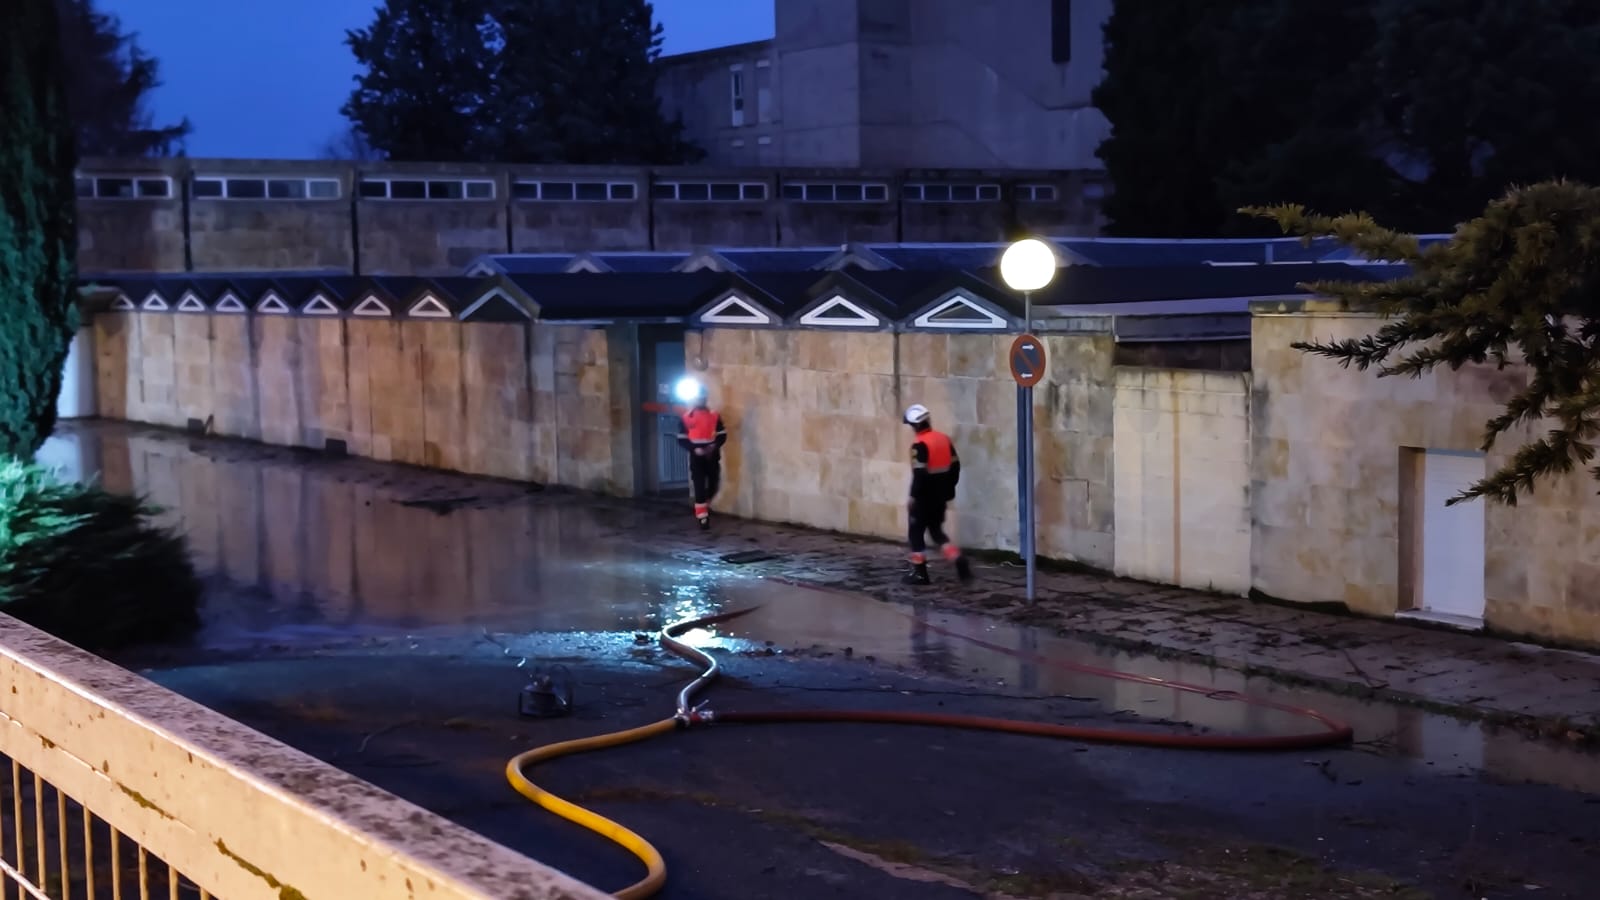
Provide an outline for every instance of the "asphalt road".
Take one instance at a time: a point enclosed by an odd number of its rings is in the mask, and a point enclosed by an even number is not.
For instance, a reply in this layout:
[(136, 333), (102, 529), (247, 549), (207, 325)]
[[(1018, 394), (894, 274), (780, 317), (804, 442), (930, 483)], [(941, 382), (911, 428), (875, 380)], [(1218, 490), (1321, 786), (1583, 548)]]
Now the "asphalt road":
[[(1248, 754), (1150, 750), (948, 730), (890, 726), (726, 724), (554, 762), (532, 774), (537, 784), (622, 822), (655, 843), (669, 862), (667, 898), (826, 897), (894, 898), (1047, 897), (1592, 897), (1600, 869), (1600, 798), (1546, 786), (1499, 784), (1361, 746), (1332, 752)], [(514, 707), (525, 673), (493, 647), (430, 649), (399, 642), (325, 655), (279, 655), (191, 664), (171, 659), (146, 673), (159, 682), (398, 794), (609, 891), (633, 882), (643, 871), (628, 853), (529, 804), (512, 791), (501, 774), (507, 758), (529, 746), (643, 724), (670, 715), (675, 694), (693, 670), (651, 646), (615, 650), (587, 663), (568, 644), (551, 651), (574, 670), (577, 712), (563, 719), (523, 720)], [(908, 708), (1049, 720), (1112, 721), (1099, 702), (1019, 696), (991, 685), (890, 670), (863, 661), (727, 654), (728, 674), (708, 692), (714, 708)]]

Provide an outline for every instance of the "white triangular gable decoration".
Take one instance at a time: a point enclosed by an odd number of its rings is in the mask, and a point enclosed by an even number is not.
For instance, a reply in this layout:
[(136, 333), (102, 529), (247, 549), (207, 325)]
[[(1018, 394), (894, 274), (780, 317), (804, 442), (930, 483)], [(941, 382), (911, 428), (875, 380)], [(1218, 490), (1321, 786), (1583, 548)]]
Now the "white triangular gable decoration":
[(453, 314), (438, 298), (430, 293), (426, 293), (408, 311), (407, 316), (422, 318), (453, 318)]
[[(835, 295), (803, 316), (799, 322), (803, 325), (826, 327), (877, 327), (880, 323), (878, 317), (840, 295)], [(829, 314), (838, 311), (845, 311), (848, 315)]]
[(513, 309), (524, 318), (532, 318), (528, 311), (498, 287), (478, 299), (464, 309), (460, 317), (463, 321), (469, 318), (476, 312), (490, 303), (498, 300)]
[(302, 313), (309, 315), (338, 315), (338, 309), (323, 293), (316, 293), (302, 308)]
[(127, 295), (119, 293), (111, 305), (112, 310), (127, 311), (132, 311), (136, 309), (135, 305)]
[(220, 312), (241, 313), (246, 312), (246, 308), (240, 299), (231, 291), (227, 291), (219, 300), (215, 308), (216, 311)]
[(355, 316), (391, 316), (392, 312), (388, 306), (374, 294), (368, 293), (352, 311)]
[(464, 274), (465, 277), (492, 277), (501, 273), (487, 263), (479, 263), (470, 267)]
[(738, 295), (732, 293), (700, 317), (700, 321), (711, 324), (752, 325), (764, 325), (771, 324), (771, 317)]
[(826, 269), (835, 271), (844, 269), (853, 266), (864, 269), (871, 270), (879, 268), (876, 264), (864, 259), (855, 253), (847, 253), (833, 260), (827, 262)]
[(611, 271), (609, 267), (603, 265), (597, 261), (586, 257), (579, 257), (570, 262), (564, 272), (568, 274), (585, 273), (603, 274)]
[(269, 290), (258, 304), (256, 308), (258, 313), (283, 315), (290, 313), (290, 309), (276, 292)]
[(144, 300), (140, 308), (147, 311), (168, 311), (170, 307), (166, 299), (156, 292), (152, 291)]
[[(969, 295), (961, 291), (956, 291), (913, 321), (915, 327), (940, 329), (1003, 329), (1007, 327), (1006, 321), (983, 307)], [(964, 314), (959, 319), (941, 318), (957, 312)]]
[(716, 253), (699, 253), (691, 256), (677, 267), (677, 271), (684, 273), (690, 273), (699, 271), (732, 272), (740, 268)]
[(190, 312), (202, 312), (206, 311), (205, 305), (193, 291), (184, 291), (177, 308), (179, 311)]

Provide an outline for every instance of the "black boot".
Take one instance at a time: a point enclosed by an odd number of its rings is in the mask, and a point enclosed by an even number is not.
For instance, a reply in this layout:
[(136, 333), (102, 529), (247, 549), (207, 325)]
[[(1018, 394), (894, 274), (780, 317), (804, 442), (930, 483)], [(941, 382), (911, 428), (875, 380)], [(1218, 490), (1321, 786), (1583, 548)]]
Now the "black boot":
[(700, 529), (703, 531), (709, 531), (710, 525), (709, 520), (709, 516), (703, 516), (698, 519)]
[(972, 569), (965, 555), (956, 557), (955, 566), (958, 577), (962, 583), (970, 583), (973, 579)]
[(902, 583), (909, 585), (927, 585), (931, 583), (929, 574), (926, 563), (915, 563), (907, 574), (902, 578)]

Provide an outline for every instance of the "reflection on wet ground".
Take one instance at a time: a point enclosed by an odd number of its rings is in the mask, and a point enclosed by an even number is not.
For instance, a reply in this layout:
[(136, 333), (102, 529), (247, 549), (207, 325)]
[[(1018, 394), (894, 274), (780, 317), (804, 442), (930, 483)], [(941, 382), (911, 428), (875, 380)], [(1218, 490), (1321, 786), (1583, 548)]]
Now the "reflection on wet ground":
[(588, 505), (581, 496), (557, 492), (531, 496), (527, 487), (221, 441), (109, 423), (67, 424), (41, 455), (76, 477), (99, 475), (110, 490), (145, 494), (187, 533), (210, 586), (203, 630), (191, 651), (200, 655), (345, 646), (403, 636), (414, 642), (464, 640), (483, 649), (535, 633), (580, 633), (588, 645), (627, 654), (636, 635), (683, 618), (759, 604), (760, 610), (701, 640), (735, 651), (843, 657), (977, 681), (1016, 694), (1089, 698), (1112, 710), (1224, 732), (1273, 733), (1306, 728), (1306, 722), (1262, 707), (1064, 669), (1050, 661), (1064, 661), (1266, 697), (1278, 703), (1311, 707), (1354, 724), (1362, 748), (1414, 757), (1435, 771), (1473, 773), (1600, 793), (1600, 769), (1589, 754), (1407, 707), (1359, 702), (1339, 695), (1286, 687), (1231, 671), (1129, 654), (994, 621), (870, 601), (851, 595), (768, 581), (731, 566), (709, 567), (651, 552), (649, 532), (625, 512)]

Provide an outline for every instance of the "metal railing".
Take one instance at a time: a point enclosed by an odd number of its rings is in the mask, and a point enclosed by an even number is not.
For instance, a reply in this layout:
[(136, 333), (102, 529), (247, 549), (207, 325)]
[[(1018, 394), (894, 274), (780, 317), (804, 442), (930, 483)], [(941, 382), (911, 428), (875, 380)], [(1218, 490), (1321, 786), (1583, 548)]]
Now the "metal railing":
[(0, 614), (0, 897), (4, 900), (393, 900), (601, 900), (605, 895), (585, 885), (16, 620)]
[(6, 900), (29, 898), (43, 900), (161, 898), (172, 900), (211, 900), (212, 895), (192, 882), (178, 870), (94, 814), (89, 809), (17, 761), (9, 759), (10, 778), (4, 785), (4, 808), (0, 810), (0, 873), (4, 879), (0, 893)]

